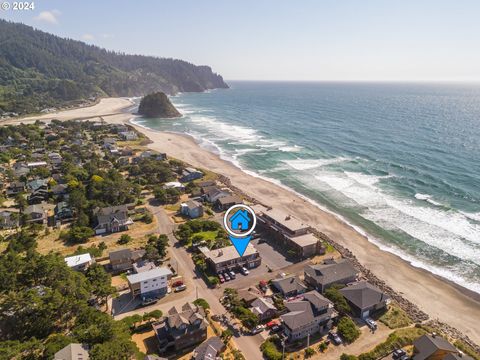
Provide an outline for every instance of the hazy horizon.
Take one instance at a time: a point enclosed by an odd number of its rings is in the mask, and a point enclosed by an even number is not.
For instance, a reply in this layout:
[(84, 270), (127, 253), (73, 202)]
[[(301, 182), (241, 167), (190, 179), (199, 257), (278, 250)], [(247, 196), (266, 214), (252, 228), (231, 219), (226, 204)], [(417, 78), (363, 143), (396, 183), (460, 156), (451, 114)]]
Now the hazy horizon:
[(34, 11), (0, 11), (1, 18), (30, 25), (47, 32), (93, 44), (113, 51), (181, 59), (200, 65), (208, 65), (227, 80), (296, 81), (406, 82), (480, 82), (480, 50), (476, 45), (480, 32), (480, 24), (477, 20), (480, 4), (474, 1), (457, 2), (428, 0), (420, 3), (412, 1), (398, 3), (375, 1), (364, 3), (348, 0), (340, 3), (331, 1), (304, 1), (300, 4), (283, 1), (266, 0), (260, 3), (252, 1), (226, 2), (208, 0), (200, 3), (190, 0), (142, 4), (129, 2), (102, 1), (64, 2), (60, 0), (36, 0)]

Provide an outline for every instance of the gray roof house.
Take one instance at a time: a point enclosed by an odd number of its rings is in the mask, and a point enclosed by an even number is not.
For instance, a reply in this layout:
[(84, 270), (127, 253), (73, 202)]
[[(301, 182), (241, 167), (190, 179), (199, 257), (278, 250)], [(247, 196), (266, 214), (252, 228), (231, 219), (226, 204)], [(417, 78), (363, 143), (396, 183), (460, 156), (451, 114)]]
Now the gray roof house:
[(13, 212), (8, 210), (4, 210), (0, 211), (0, 229), (9, 229), (18, 227), (19, 223), (19, 217), (17, 212)]
[(100, 234), (117, 232), (127, 230), (129, 225), (133, 224), (133, 220), (128, 216), (128, 209), (126, 205), (119, 205), (121, 206), (116, 206), (101, 208), (97, 208), (94, 212), (97, 218), (97, 224), (94, 229), (97, 235)]
[(203, 216), (203, 205), (198, 202), (193, 200), (190, 200), (185, 203), (182, 203), (181, 206), (180, 210), (181, 214), (185, 215), (192, 219), (197, 218)]
[(199, 179), (203, 177), (203, 173), (195, 168), (188, 167), (184, 169), (182, 173), (182, 177), (180, 179), (181, 182), (189, 182), (194, 180)]
[(415, 340), (413, 343), (414, 347), (414, 353), (413, 360), (418, 360), (443, 359), (447, 360), (447, 356), (451, 355), (453, 356), (448, 358), (452, 360), (455, 358), (455, 354), (458, 354), (459, 352), (455, 347), (442, 337), (438, 335), (433, 334), (431, 335), (423, 335)]
[(340, 290), (341, 293), (345, 298), (351, 307), (354, 314), (359, 317), (364, 318), (379, 310), (386, 308), (386, 307), (390, 298), (377, 287), (365, 281), (361, 281), (350, 285)]
[(203, 308), (197, 306), (192, 303), (186, 303), (180, 308), (174, 307), (169, 310), (168, 315), (163, 321), (153, 324), (153, 328), (159, 343), (159, 348), (160, 352), (165, 352), (170, 350), (175, 351), (181, 350), (203, 341), (207, 338), (207, 331), (208, 323), (205, 318), (205, 313)]
[(339, 260), (326, 260), (323, 264), (311, 265), (307, 265), (304, 270), (304, 278), (305, 282), (316, 289), (321, 293), (322, 293), (330, 286), (334, 284), (341, 284), (345, 285), (355, 281), (358, 274), (358, 272), (349, 259), (341, 259)]
[(192, 359), (195, 360), (214, 360), (218, 358), (218, 356), (226, 347), (223, 341), (217, 336), (208, 339), (194, 349)]
[(282, 277), (272, 280), (272, 284), (274, 288), (278, 290), (285, 298), (296, 296), (305, 292), (307, 288), (301, 281), (298, 276), (294, 275), (290, 275), (288, 276)]
[(264, 321), (272, 318), (276, 316), (277, 310), (273, 303), (270, 299), (262, 297), (261, 297), (259, 298), (258, 298), (252, 302), (250, 310), (257, 316), (260, 321)]
[(54, 354), (54, 360), (89, 360), (89, 349), (87, 345), (75, 343), (71, 343), (60, 350)]
[(113, 251), (109, 253), (110, 264), (112, 268), (112, 270), (116, 271), (120, 271), (132, 269), (134, 263), (140, 259), (145, 255), (145, 250), (141, 249), (137, 250), (125, 249), (118, 249), (120, 250)]
[(285, 302), (285, 305), (289, 312), (280, 316), (281, 320), (284, 325), (284, 332), (289, 341), (295, 341), (301, 339), (319, 332), (324, 333), (331, 329), (332, 321), (337, 315), (331, 302), (316, 291), (311, 291), (303, 295), (303, 299), (293, 300), (295, 301)]
[(41, 203), (43, 204), (39, 204), (31, 205), (25, 208), (24, 214), (28, 215), (30, 218), (26, 221), (30, 223), (32, 222), (34, 223), (45, 224), (47, 221), (47, 213), (45, 209), (44, 208), (45, 203)]

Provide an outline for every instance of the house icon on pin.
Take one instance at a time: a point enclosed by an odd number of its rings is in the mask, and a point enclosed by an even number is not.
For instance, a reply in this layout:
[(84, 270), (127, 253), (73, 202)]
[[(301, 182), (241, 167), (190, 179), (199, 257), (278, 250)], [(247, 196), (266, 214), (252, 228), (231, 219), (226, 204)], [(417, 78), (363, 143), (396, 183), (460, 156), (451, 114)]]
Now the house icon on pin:
[(249, 226), (250, 218), (247, 210), (238, 210), (231, 216), (229, 220), (231, 224), (231, 229), (234, 230), (247, 230)]

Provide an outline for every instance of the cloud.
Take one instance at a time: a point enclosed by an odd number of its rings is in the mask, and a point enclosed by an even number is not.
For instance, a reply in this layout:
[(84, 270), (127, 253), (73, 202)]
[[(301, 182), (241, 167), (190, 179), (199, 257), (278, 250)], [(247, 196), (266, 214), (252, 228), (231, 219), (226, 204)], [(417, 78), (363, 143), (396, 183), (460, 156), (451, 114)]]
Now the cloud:
[(39, 15), (35, 17), (35, 20), (45, 22), (52, 24), (58, 24), (58, 18), (61, 14), (62, 13), (58, 10), (54, 9), (54, 10), (40, 12)]
[(95, 39), (95, 37), (91, 34), (86, 33), (88, 34), (83, 34), (82, 37), (83, 40), (90, 41)]

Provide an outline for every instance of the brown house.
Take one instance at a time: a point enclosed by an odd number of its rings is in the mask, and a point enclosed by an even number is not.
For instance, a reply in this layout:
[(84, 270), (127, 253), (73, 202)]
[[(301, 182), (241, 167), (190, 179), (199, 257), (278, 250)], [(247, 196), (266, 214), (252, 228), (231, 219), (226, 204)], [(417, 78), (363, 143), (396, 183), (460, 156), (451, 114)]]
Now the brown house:
[(192, 303), (186, 303), (180, 308), (174, 307), (170, 309), (167, 316), (163, 318), (160, 322), (153, 324), (153, 328), (159, 344), (159, 350), (161, 353), (178, 351), (185, 349), (205, 340), (207, 337), (207, 329), (208, 325), (203, 308), (197, 306)]
[(449, 355), (454, 355), (460, 353), (455, 347), (442, 337), (433, 333), (432, 335), (424, 335), (415, 340), (413, 344), (414, 346), (414, 353), (413, 360), (446, 360)]

